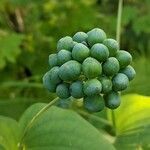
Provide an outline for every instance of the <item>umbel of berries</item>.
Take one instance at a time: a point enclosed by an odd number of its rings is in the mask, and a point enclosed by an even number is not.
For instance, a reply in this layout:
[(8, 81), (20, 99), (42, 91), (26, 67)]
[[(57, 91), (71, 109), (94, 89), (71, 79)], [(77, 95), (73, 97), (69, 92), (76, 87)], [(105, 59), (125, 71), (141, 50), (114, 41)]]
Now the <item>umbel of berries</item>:
[(130, 53), (124, 50), (120, 50), (117, 41), (111, 38), (107, 38), (106, 34), (103, 30), (98, 28), (95, 28), (90, 31), (86, 33), (84, 32), (77, 32), (73, 37), (67, 36), (60, 39), (57, 44), (57, 50), (56, 54), (49, 55), (49, 65), (50, 69), (43, 77), (43, 81), (44, 87), (48, 89), (48, 91), (54, 93), (58, 96), (63, 107), (66, 107), (67, 101), (68, 103), (72, 96), (75, 99), (83, 99), (83, 105), (88, 111), (93, 112), (97, 112), (102, 110), (105, 106), (111, 109), (115, 109), (119, 106), (121, 102), (120, 95), (121, 91), (125, 90), (128, 86), (130, 81), (134, 79), (136, 73), (134, 69), (131, 65), (132, 57)]

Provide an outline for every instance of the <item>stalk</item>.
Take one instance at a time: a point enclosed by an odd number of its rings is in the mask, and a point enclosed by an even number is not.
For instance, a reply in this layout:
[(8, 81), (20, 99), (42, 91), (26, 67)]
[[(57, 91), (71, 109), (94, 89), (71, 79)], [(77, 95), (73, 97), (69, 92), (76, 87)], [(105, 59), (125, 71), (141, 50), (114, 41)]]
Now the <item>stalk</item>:
[(18, 143), (18, 146), (20, 150), (24, 149), (23, 148), (23, 145), (22, 144), (25, 137), (27, 133), (32, 126), (35, 121), (36, 121), (38, 117), (48, 109), (54, 104), (58, 101), (58, 98), (56, 98), (51, 101), (38, 112), (37, 113), (31, 120), (27, 125), (25, 129), (22, 137), (21, 138), (20, 143)]
[[(118, 8), (117, 19), (116, 34), (116, 39), (119, 45), (119, 49), (120, 47), (120, 43), (121, 29), (121, 22), (122, 14), (123, 4), (123, 0), (119, 0), (118, 3)], [(115, 117), (115, 113), (113, 109), (111, 112), (112, 121), (115, 132), (116, 130), (116, 126)]]

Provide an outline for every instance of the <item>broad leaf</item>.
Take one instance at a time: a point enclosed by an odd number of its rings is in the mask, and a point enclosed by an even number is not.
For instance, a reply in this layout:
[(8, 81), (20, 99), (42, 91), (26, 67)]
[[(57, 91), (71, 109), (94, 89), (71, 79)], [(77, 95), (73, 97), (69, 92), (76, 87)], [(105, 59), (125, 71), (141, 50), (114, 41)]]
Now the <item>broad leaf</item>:
[(4, 67), (5, 66), (7, 61), (14, 63), (16, 61), (16, 57), (20, 54), (21, 50), (20, 49), (20, 45), (22, 40), (22, 36), (15, 34), (7, 33), (6, 35), (0, 36), (0, 69)]
[(27, 108), (32, 104), (37, 102), (36, 100), (32, 98), (28, 98), (18, 97), (19, 98), (7, 99), (0, 100), (0, 115), (1, 115), (14, 118), (14, 119), (19, 120), (20, 117)]
[[(23, 141), (23, 147), (28, 150), (28, 149), (33, 150), (49, 150), (47, 149), (56, 150), (78, 150), (76, 149), (83, 150), (96, 150), (101, 149), (114, 150), (114, 147), (104, 138), (100, 132), (81, 117), (76, 113), (70, 110), (66, 110), (58, 108), (53, 106), (41, 114), (32, 124), (25, 135)], [(45, 106), (45, 104), (36, 104), (34, 105), (33, 105), (25, 112), (20, 121), (20, 125), (22, 128), (22, 134), (25, 129), (27, 125), (33, 117), (39, 110)]]
[(115, 115), (115, 120), (117, 137), (115, 143), (116, 147), (120, 150), (130, 150), (139, 149), (146, 149), (150, 148), (150, 97), (142, 96), (134, 94), (132, 95), (127, 95), (122, 97), (122, 103), (120, 107), (116, 110), (114, 111)]
[(16, 150), (18, 149), (17, 144), (19, 143), (18, 139), (19, 141), (20, 132), (18, 124), (15, 120), (11, 119), (6, 117), (0, 116), (0, 150)]

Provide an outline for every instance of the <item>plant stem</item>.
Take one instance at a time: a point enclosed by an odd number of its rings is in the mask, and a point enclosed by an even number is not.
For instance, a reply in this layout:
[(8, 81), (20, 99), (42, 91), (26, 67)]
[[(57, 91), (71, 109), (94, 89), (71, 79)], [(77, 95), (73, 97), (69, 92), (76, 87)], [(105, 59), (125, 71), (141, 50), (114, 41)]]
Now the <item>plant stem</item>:
[(118, 42), (119, 44), (119, 48), (120, 46), (120, 42), (121, 28), (121, 20), (122, 14), (123, 4), (123, 0), (119, 0), (118, 5), (118, 9), (117, 20), (116, 33), (116, 39)]
[[(120, 43), (121, 29), (121, 20), (122, 14), (123, 4), (123, 0), (119, 0), (118, 3), (118, 10), (117, 19), (116, 34), (116, 39), (118, 43), (120, 49)], [(113, 126), (114, 128), (115, 131), (116, 129), (115, 114), (114, 110), (113, 109), (111, 112)]]
[(24, 131), (23, 136), (22, 135), (19, 145), (18, 143), (18, 147), (22, 148), (20, 147), (22, 147), (22, 143), (24, 138), (26, 135), (28, 131), (32, 126), (33, 124), (42, 113), (43, 113), (54, 104), (58, 101), (58, 98), (56, 98), (51, 101), (38, 112), (37, 113), (31, 120), (27, 125)]

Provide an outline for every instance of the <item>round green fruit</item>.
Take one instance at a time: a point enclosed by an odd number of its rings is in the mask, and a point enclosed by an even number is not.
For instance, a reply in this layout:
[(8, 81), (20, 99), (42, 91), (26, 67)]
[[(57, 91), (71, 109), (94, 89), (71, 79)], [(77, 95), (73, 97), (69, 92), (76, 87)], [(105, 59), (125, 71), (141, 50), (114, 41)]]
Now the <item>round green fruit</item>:
[(53, 67), (49, 72), (49, 77), (52, 83), (57, 84), (61, 82), (61, 80), (59, 76), (59, 67), (57, 66)]
[(72, 56), (71, 52), (70, 52), (66, 50), (60, 50), (57, 55), (58, 60), (58, 64), (61, 65), (68, 61), (72, 59), (72, 58), (71, 54)]
[(100, 81), (102, 85), (102, 93), (104, 94), (109, 93), (112, 89), (112, 83), (111, 79), (110, 79), (107, 77), (102, 77), (101, 76)]
[(104, 95), (105, 105), (107, 107), (111, 109), (115, 109), (120, 106), (121, 101), (119, 93), (117, 92), (111, 91), (113, 92), (108, 93), (110, 94)]
[(109, 57), (111, 58), (108, 58), (106, 62), (104, 62), (102, 66), (103, 72), (105, 75), (112, 76), (116, 74), (119, 70), (119, 64), (118, 60), (114, 57)]
[(73, 40), (79, 43), (82, 43), (84, 40), (85, 42), (88, 36), (85, 32), (78, 32), (73, 36)]
[(109, 51), (107, 47), (105, 45), (97, 43), (98, 44), (94, 44), (91, 49), (91, 56), (95, 58), (99, 61), (101, 62), (106, 61), (109, 55)]
[(90, 112), (98, 112), (103, 110), (105, 105), (104, 102), (104, 100), (102, 96), (100, 95), (95, 95), (93, 96), (88, 96), (84, 98), (83, 104), (86, 109)]
[(129, 65), (130, 66), (128, 66), (125, 68), (120, 70), (120, 73), (122, 73), (126, 75), (128, 77), (129, 81), (133, 80), (136, 75), (136, 73), (133, 67)]
[(58, 97), (63, 99), (68, 98), (70, 97), (69, 86), (67, 83), (61, 83), (63, 84), (59, 84), (56, 88), (56, 93)]
[(63, 99), (59, 98), (59, 99), (56, 104), (56, 106), (60, 107), (65, 109), (70, 108), (71, 104), (71, 98)]
[(107, 47), (109, 50), (109, 56), (111, 57), (116, 55), (116, 54), (119, 49), (119, 45), (117, 41), (113, 39), (105, 39), (103, 43), (106, 47), (107, 45)]
[(87, 39), (88, 43), (91, 47), (95, 44), (97, 43), (101, 43), (106, 39), (106, 35), (104, 31), (102, 29), (96, 28), (92, 30), (87, 33), (88, 37)]
[(50, 68), (51, 68), (58, 65), (58, 63), (57, 54), (52, 54), (50, 55), (49, 56), (49, 60), (48, 60)]
[(94, 78), (99, 76), (102, 72), (102, 67), (100, 63), (95, 59), (91, 57), (89, 57), (85, 59), (82, 64), (82, 69), (83, 73), (86, 77), (90, 79), (90, 78)]
[(124, 90), (128, 87), (129, 83), (128, 77), (126, 75), (122, 73), (119, 73), (112, 78), (113, 87), (114, 91), (120, 91)]
[(71, 96), (78, 99), (83, 97), (84, 96), (83, 89), (83, 85), (82, 81), (78, 81), (80, 80), (73, 82), (70, 86), (70, 90)]
[(77, 43), (74, 47), (72, 51), (72, 55), (73, 59), (77, 60), (77, 61), (81, 62), (86, 58), (89, 56), (90, 52), (91, 51), (87, 48), (89, 47), (87, 47), (83, 44), (81, 43)]
[(124, 68), (129, 65), (132, 61), (132, 57), (130, 53), (126, 51), (122, 50), (121, 50), (117, 52), (116, 57), (119, 62), (120, 66), (120, 68)]
[(59, 51), (63, 49), (70, 51), (72, 51), (72, 49), (74, 45), (72, 38), (68, 36), (62, 38), (58, 41), (57, 46), (57, 50)]
[(85, 95), (89, 96), (93, 95), (100, 94), (101, 90), (102, 90), (102, 86), (100, 81), (96, 79), (89, 79), (91, 80), (87, 80), (84, 84), (83, 86), (83, 90), (85, 94)]
[(43, 86), (50, 92), (55, 92), (56, 90), (56, 84), (52, 83), (52, 81), (50, 79), (50, 71), (49, 71), (46, 73), (45, 74), (43, 77)]
[(71, 81), (75, 80), (80, 76), (81, 72), (81, 64), (78, 62), (74, 60), (71, 60), (67, 62), (62, 65), (59, 70), (59, 76), (62, 80), (67, 81)]

